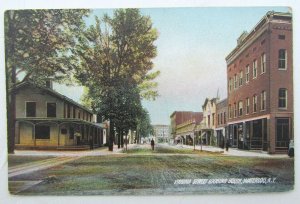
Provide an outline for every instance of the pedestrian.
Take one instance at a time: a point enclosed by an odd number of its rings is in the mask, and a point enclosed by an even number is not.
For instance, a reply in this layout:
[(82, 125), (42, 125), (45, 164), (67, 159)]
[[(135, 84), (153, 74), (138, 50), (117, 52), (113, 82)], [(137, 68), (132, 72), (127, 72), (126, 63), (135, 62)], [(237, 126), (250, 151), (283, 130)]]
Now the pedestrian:
[(228, 151), (229, 147), (229, 139), (227, 139), (226, 142), (226, 151)]
[(153, 139), (153, 137), (151, 141), (151, 147), (153, 151), (154, 149), (154, 147), (155, 143)]

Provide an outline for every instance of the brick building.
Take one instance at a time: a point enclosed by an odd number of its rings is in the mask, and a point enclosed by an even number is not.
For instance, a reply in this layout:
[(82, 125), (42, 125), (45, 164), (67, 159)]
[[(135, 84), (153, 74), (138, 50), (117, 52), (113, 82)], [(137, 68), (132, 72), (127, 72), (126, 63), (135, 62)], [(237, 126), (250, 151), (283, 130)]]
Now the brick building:
[(288, 13), (268, 12), (249, 33), (245, 32), (238, 39), (236, 48), (226, 57), (227, 67), (228, 101), (228, 136), (233, 147), (237, 147), (243, 149), (253, 149), (265, 151), (272, 153), (279, 153), (287, 150), (289, 142), (293, 137), (293, 61), (292, 38), (292, 15)]
[(171, 121), (171, 135), (173, 136), (174, 140), (175, 143), (179, 143), (191, 145), (194, 143), (195, 131), (197, 124), (198, 124), (202, 121), (203, 117), (203, 113), (202, 112), (182, 111), (176, 111), (172, 113), (170, 117)]

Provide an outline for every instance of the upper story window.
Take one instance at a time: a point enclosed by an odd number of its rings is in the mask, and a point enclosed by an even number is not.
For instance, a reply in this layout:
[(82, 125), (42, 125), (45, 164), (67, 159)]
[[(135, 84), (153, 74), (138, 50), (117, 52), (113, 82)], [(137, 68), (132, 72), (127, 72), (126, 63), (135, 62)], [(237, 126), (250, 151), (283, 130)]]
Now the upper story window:
[(249, 72), (250, 68), (248, 64), (246, 67), (246, 73), (245, 71), (246, 78), (245, 76), (246, 80), (246, 83), (250, 82), (249, 81)]
[(278, 39), (283, 40), (285, 40), (285, 35), (278, 35)]
[(237, 75), (235, 73), (234, 78), (234, 89), (237, 89)]
[(208, 115), (208, 128), (210, 125), (210, 115)]
[(221, 113), (220, 116), (220, 121), (222, 125), (223, 123), (223, 113)]
[(36, 102), (26, 102), (26, 117), (36, 117)]
[(78, 119), (81, 119), (81, 110), (78, 110)]
[(248, 98), (246, 98), (246, 115), (249, 114), (250, 110), (250, 99)]
[(264, 91), (262, 91), (261, 96), (261, 110), (265, 110), (266, 108), (266, 92)]
[(229, 87), (229, 92), (233, 91), (232, 90), (232, 80), (233, 79), (229, 78), (229, 85), (228, 83)]
[(70, 118), (71, 116), (71, 107), (68, 103), (67, 105), (67, 118)]
[(226, 113), (225, 111), (223, 115), (224, 119), (224, 124), (226, 124)]
[(283, 88), (281, 88), (279, 89), (278, 102), (278, 107), (281, 108), (287, 108), (287, 89)]
[(230, 120), (232, 117), (232, 108), (230, 104), (228, 107), (229, 117)]
[(257, 112), (257, 95), (254, 95), (253, 98), (253, 111), (254, 113)]
[(285, 70), (287, 69), (287, 54), (286, 49), (280, 49), (278, 53), (278, 69)]
[(253, 63), (253, 79), (257, 77), (257, 60), (254, 60)]
[(239, 110), (238, 115), (241, 116), (242, 116), (243, 112), (243, 102), (241, 101), (240, 100), (238, 104), (239, 108), (238, 106)]
[(215, 124), (215, 113), (213, 113), (212, 116), (212, 126), (216, 125)]
[(243, 84), (243, 71), (240, 71), (239, 84), (239, 86), (242, 86)]
[(261, 56), (261, 74), (262, 74), (266, 72), (266, 55), (264, 52)]
[(237, 105), (238, 104), (234, 103), (234, 117), (237, 117)]
[(47, 103), (47, 117), (56, 117), (56, 103)]

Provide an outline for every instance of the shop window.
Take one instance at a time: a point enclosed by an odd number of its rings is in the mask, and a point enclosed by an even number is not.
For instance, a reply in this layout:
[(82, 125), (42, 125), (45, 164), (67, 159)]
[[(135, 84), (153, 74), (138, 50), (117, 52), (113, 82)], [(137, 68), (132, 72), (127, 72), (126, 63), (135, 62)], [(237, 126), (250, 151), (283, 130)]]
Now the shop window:
[(276, 123), (276, 148), (287, 148), (289, 143), (289, 133), (290, 135), (289, 126), (289, 119), (287, 118), (277, 118)]
[(38, 139), (50, 139), (50, 126), (43, 125), (39, 125), (35, 127), (35, 138)]
[(36, 102), (26, 102), (26, 117), (36, 117)]
[(74, 139), (74, 128), (72, 127), (70, 127), (70, 130), (69, 139)]

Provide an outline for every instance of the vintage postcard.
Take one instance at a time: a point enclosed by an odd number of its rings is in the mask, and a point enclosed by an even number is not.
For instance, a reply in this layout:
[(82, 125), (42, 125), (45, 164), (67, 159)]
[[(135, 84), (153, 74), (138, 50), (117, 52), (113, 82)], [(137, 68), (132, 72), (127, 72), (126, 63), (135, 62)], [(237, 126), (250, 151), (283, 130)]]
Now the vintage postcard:
[(293, 192), (295, 187), (294, 147), (296, 123), (294, 119), (294, 68), (293, 53), (295, 36), (293, 27), (295, 23), (293, 7), (283, 6), (211, 7), (130, 7), (62, 9), (8, 9), (3, 12), (4, 26), (5, 57), (7, 152), (8, 169), (7, 174), (8, 191), (11, 196), (69, 196), (119, 196), (212, 195), (262, 193), (264, 197), (270, 193)]

